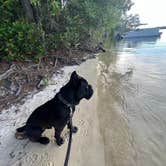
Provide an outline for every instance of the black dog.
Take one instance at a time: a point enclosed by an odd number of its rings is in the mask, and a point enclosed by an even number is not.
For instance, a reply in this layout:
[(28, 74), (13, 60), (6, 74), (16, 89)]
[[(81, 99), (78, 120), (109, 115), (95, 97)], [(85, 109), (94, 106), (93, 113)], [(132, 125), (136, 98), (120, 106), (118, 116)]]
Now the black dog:
[[(63, 87), (60, 90), (55, 96), (55, 97), (39, 107), (31, 114), (27, 121), (25, 126), (18, 128), (16, 133), (15, 135), (17, 139), (21, 139), (28, 138), (32, 141), (35, 142), (39, 142), (42, 144), (48, 144), (50, 139), (46, 137), (42, 137), (42, 133), (43, 133), (45, 129), (49, 129), (53, 127), (54, 127), (55, 131), (55, 138), (58, 145), (60, 145), (64, 143), (64, 141), (62, 137), (61, 138), (61, 133), (65, 126), (68, 125), (68, 129), (70, 127), (68, 122), (69, 120), (70, 113), (71, 107), (73, 111), (75, 110), (75, 106), (79, 104), (80, 100), (84, 98), (86, 99), (90, 99), (93, 93), (93, 89), (92, 88), (85, 79), (81, 77), (74, 71), (71, 76), (69, 82)], [(73, 127), (72, 130), (73, 134), (77, 132), (77, 127)]]

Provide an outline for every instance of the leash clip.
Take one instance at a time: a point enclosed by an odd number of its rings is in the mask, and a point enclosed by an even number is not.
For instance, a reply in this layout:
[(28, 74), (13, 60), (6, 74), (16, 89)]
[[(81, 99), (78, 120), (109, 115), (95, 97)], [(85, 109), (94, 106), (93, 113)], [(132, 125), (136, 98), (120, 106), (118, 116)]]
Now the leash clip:
[(70, 118), (74, 117), (73, 116), (73, 111), (71, 107), (70, 108)]

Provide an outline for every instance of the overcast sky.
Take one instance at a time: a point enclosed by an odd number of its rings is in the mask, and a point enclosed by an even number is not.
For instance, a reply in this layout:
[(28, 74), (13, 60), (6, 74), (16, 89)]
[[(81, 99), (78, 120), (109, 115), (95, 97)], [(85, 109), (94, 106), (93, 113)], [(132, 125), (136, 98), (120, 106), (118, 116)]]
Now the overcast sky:
[(134, 13), (132, 14), (138, 13), (140, 15), (140, 19), (142, 23), (149, 23), (147, 24), (151, 27), (157, 26), (161, 26), (165, 25), (166, 27), (166, 0), (132, 0), (135, 4), (132, 8), (129, 13)]

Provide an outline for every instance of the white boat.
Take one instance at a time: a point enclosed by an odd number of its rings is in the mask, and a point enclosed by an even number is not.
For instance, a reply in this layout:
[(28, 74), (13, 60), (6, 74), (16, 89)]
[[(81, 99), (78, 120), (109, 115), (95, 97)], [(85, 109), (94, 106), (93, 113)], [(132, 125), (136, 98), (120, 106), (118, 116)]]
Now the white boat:
[(159, 37), (160, 36), (162, 32), (160, 32), (160, 28), (156, 27), (157, 28), (149, 28), (139, 29), (127, 32), (123, 35), (123, 38), (133, 38), (148, 37)]

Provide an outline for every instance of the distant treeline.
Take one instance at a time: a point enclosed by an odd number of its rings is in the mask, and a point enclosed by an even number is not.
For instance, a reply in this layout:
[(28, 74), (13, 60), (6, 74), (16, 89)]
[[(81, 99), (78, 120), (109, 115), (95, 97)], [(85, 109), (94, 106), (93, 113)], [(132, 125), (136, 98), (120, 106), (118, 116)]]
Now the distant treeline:
[(1, 12), (0, 21), (0, 59), (9, 60), (7, 61), (18, 60), (27, 60), (29, 59), (37, 61), (43, 56), (50, 51), (61, 49), (66, 49), (77, 48), (80, 46), (88, 45), (92, 43), (101, 41), (103, 38), (113, 34), (114, 30), (120, 25), (122, 18), (124, 18), (126, 12), (130, 9), (133, 4), (130, 0), (0, 0), (0, 14)]

